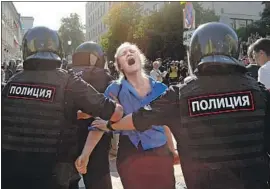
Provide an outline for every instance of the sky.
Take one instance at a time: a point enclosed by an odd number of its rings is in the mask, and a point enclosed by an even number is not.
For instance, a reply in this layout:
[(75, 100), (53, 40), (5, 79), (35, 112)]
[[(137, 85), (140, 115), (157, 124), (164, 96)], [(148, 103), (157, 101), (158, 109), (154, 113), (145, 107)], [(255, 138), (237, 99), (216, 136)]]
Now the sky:
[(50, 28), (54, 30), (58, 30), (60, 26), (61, 22), (61, 18), (69, 16), (70, 13), (76, 13), (80, 16), (82, 24), (85, 24), (85, 6), (86, 2), (13, 2), (17, 10), (21, 15), (22, 16), (30, 16), (34, 17), (34, 26), (45, 26)]

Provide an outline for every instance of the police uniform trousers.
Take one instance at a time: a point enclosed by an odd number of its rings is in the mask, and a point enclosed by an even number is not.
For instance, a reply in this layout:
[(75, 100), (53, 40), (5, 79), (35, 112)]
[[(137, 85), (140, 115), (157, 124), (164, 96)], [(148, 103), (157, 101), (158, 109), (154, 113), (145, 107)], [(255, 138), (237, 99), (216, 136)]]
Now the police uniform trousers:
[(9, 150), (2, 150), (2, 188), (5, 189), (68, 189), (68, 187), (61, 186), (57, 184), (56, 177), (54, 173), (55, 163), (55, 155), (44, 153), (40, 153), (20, 152)]
[[(109, 153), (111, 142), (111, 135), (105, 134), (103, 136), (97, 145), (94, 149), (89, 159), (89, 162), (87, 168), (87, 173), (83, 175), (83, 179), (86, 189), (112, 189), (111, 177), (110, 174)], [(79, 151), (78, 155), (80, 155), (84, 146), (86, 139), (88, 135), (88, 127), (91, 123), (93, 121), (90, 117), (90, 119), (81, 120), (77, 120), (78, 125), (79, 129), (78, 135), (79, 145)], [(78, 188), (78, 180), (77, 182), (72, 184), (72, 189), (74, 189)]]
[(144, 151), (140, 142), (137, 149), (127, 136), (120, 135), (119, 147), (118, 151), (117, 160), (117, 169), (121, 179), (124, 189), (175, 189), (175, 184), (173, 156), (166, 144), (160, 147)]

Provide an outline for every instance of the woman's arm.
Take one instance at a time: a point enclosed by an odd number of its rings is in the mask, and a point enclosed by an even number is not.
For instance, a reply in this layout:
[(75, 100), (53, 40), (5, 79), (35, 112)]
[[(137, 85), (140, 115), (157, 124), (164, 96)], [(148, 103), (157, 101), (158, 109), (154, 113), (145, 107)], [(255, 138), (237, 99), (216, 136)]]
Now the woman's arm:
[(167, 141), (169, 149), (173, 152), (175, 151), (173, 140), (173, 136), (168, 126), (165, 125), (164, 127), (166, 138), (167, 136)]
[[(151, 110), (147, 110), (143, 108), (141, 108), (137, 111), (127, 115), (117, 122), (112, 124), (111, 127), (115, 130), (133, 130), (144, 131), (151, 128), (153, 124), (154, 125), (168, 125), (171, 127), (179, 126), (180, 122), (179, 111), (179, 107), (177, 103), (179, 98), (179, 91), (177, 90), (178, 86), (174, 86), (177, 88), (171, 88), (162, 96), (151, 103)], [(93, 126), (105, 131), (109, 130), (107, 127), (107, 122), (103, 120), (96, 120), (93, 122)]]
[[(132, 119), (132, 114), (130, 114), (126, 116), (119, 121), (115, 123), (111, 124), (111, 127), (115, 130), (136, 130), (136, 128), (134, 126)], [(92, 124), (92, 126), (100, 129), (101, 130), (106, 131), (110, 131), (107, 127), (107, 123), (109, 122), (101, 119), (97, 119), (99, 120), (95, 120)]]
[(165, 134), (167, 138), (167, 143), (169, 148), (173, 155), (174, 159), (174, 164), (178, 164), (180, 163), (180, 159), (177, 151), (175, 148), (173, 141), (173, 135), (171, 131), (168, 126), (165, 125), (164, 127), (165, 131)]
[(89, 158), (92, 152), (98, 143), (101, 139), (104, 133), (103, 131), (90, 131), (88, 135), (87, 139), (82, 152), (80, 156), (79, 156), (75, 162), (75, 166), (78, 172), (82, 174), (86, 174), (87, 170), (87, 166), (88, 164)]

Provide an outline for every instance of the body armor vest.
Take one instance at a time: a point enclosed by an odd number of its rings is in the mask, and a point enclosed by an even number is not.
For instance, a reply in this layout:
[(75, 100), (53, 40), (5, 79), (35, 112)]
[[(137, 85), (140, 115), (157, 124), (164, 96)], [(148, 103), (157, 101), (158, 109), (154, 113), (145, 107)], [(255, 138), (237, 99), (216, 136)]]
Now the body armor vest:
[[(92, 66), (91, 67), (87, 66), (74, 66), (73, 69), (77, 76), (81, 77), (82, 79), (94, 87), (98, 92), (103, 93), (104, 93), (109, 84), (112, 79), (106, 70), (98, 67)], [(78, 151), (78, 155), (80, 155), (84, 147), (88, 134), (88, 128), (92, 123), (95, 119), (94, 117), (87, 118), (87, 114), (82, 113), (79, 115), (86, 115), (84, 116), (88, 119), (79, 119), (77, 120), (78, 128), (78, 144), (79, 146)]]
[[(181, 159), (181, 164), (183, 172), (188, 189), (219, 189), (223, 188), (238, 189), (244, 189), (249, 188), (243, 182), (249, 183), (248, 179), (253, 179), (244, 176), (245, 169), (249, 167), (257, 168), (253, 174), (259, 174), (259, 180), (251, 181), (251, 183), (267, 180), (266, 166), (263, 151), (263, 139), (265, 108), (266, 108), (264, 95), (261, 91), (259, 86), (254, 79), (244, 75), (239, 75), (201, 76), (180, 88), (180, 102), (181, 130), (179, 138), (178, 147)], [(254, 188), (258, 188), (254, 184)]]
[(65, 89), (70, 75), (63, 70), (57, 69), (58, 70), (42, 71), (29, 71), (25, 70), (15, 75), (2, 92), (2, 101), (3, 105), (2, 112), (2, 149), (23, 152), (50, 153), (58, 155), (58, 158), (63, 157), (67, 159), (76, 143), (76, 128), (66, 119), (65, 112), (65, 107), (67, 103), (65, 99)]

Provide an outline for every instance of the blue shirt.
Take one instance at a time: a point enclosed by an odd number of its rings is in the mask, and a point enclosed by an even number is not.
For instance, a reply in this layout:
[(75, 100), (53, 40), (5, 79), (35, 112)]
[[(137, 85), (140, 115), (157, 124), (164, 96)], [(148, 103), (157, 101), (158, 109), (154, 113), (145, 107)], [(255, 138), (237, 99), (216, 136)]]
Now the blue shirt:
[[(138, 110), (138, 109), (147, 105), (153, 100), (158, 97), (162, 94), (167, 90), (167, 86), (162, 83), (156, 81), (149, 77), (150, 84), (152, 89), (150, 93), (145, 97), (140, 97), (136, 91), (133, 87), (127, 80), (123, 79), (121, 81), (121, 88), (119, 83), (115, 82), (110, 85), (106, 90), (104, 95), (108, 97), (111, 92), (114, 96), (118, 96), (120, 103), (123, 107), (125, 115), (132, 113)], [(131, 141), (135, 145), (137, 148), (140, 141), (144, 150), (145, 150), (162, 146), (167, 142), (167, 136), (166, 138), (164, 127), (155, 125), (150, 129), (143, 132), (135, 131), (121, 131), (120, 133), (123, 135), (127, 135)]]

